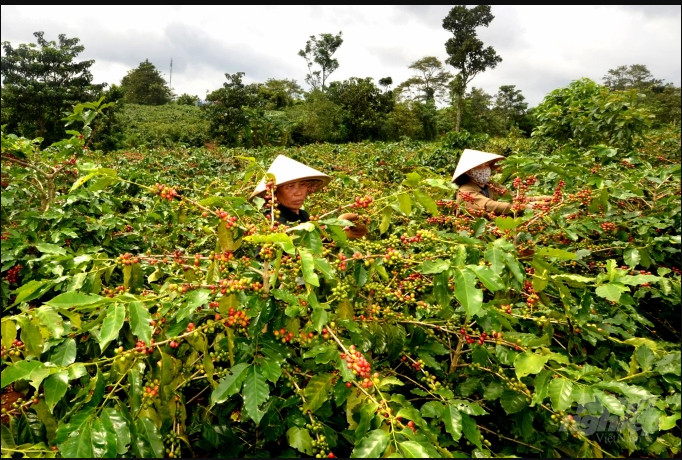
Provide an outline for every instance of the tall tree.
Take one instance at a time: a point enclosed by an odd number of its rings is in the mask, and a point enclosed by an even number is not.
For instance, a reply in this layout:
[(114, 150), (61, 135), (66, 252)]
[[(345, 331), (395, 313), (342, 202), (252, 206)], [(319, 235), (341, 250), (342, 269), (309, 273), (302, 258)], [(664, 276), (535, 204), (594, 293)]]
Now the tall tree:
[(121, 82), (121, 86), (124, 92), (124, 101), (128, 103), (147, 105), (162, 105), (171, 101), (171, 91), (162, 74), (155, 66), (147, 59), (135, 69), (130, 70), (123, 78)]
[(21, 44), (15, 49), (9, 41), (2, 42), (4, 54), (1, 58), (0, 72), (2, 80), (2, 123), (7, 125), (11, 131), (16, 131), (27, 137), (43, 137), (46, 142), (50, 143), (62, 138), (64, 133), (64, 125), (61, 121), (66, 112), (70, 112), (72, 107), (78, 103), (95, 101), (101, 94), (107, 84), (92, 84), (93, 77), (90, 70), (95, 61), (91, 60), (77, 62), (76, 57), (85, 50), (78, 38), (67, 38), (63, 33), (58, 36), (58, 43), (44, 39), (44, 32), (40, 31), (33, 34), (38, 44)]
[(469, 9), (464, 4), (453, 7), (443, 21), (443, 28), (454, 34), (445, 43), (446, 52), (449, 56), (446, 62), (459, 71), (454, 80), (453, 90), (457, 116), (456, 117), (455, 131), (459, 131), (463, 106), (463, 99), (468, 85), (476, 75), (484, 71), (488, 68), (493, 68), (503, 60), (491, 46), (485, 47), (482, 41), (477, 37), (476, 28), (482, 26), (487, 27), (494, 18), (492, 14), (490, 5), (479, 5)]
[(438, 58), (431, 56), (427, 56), (414, 62), (408, 67), (414, 71), (415, 75), (399, 85), (397, 89), (402, 94), (405, 99), (412, 99), (427, 102), (442, 98), (446, 95), (448, 84), (453, 77), (451, 73), (444, 70), (443, 65)]
[(196, 95), (191, 95), (187, 93), (183, 93), (182, 95), (178, 96), (176, 100), (174, 102), (178, 105), (184, 105), (195, 106), (199, 105), (199, 102), (200, 98)]
[(604, 84), (612, 90), (623, 90), (634, 89), (643, 90), (655, 86), (661, 85), (662, 81), (654, 78), (650, 71), (647, 69), (646, 65), (636, 64), (628, 66), (625, 65), (609, 70), (603, 78)]
[(521, 90), (517, 90), (515, 85), (502, 85), (499, 89), (496, 95), (495, 109), (500, 114), (505, 132), (513, 125), (518, 125), (522, 117), (525, 115), (528, 105), (525, 101), (525, 97), (522, 95)]
[(259, 84), (245, 84), (242, 80), (245, 72), (238, 72), (234, 74), (225, 73), (227, 81), (223, 87), (207, 94), (206, 100), (213, 102), (202, 107), (210, 124), (209, 132), (212, 137), (225, 144), (233, 146), (239, 145), (243, 138), (245, 132), (249, 127), (249, 109), (258, 109), (264, 107), (265, 101), (259, 96)]
[[(343, 42), (341, 30), (338, 35), (333, 35), (328, 33), (320, 34), (318, 38), (311, 35), (304, 49), (299, 50), (298, 55), (305, 59), (308, 69), (308, 73), (306, 80), (313, 90), (318, 89), (324, 90), (326, 81), (333, 72), (339, 67), (339, 63), (337, 59), (331, 58)], [(314, 70), (316, 64), (322, 70)]]
[(259, 92), (261, 97), (267, 101), (266, 109), (271, 110), (281, 110), (303, 100), (304, 90), (294, 79), (275, 79), (271, 78), (259, 86)]
[(331, 83), (327, 92), (330, 100), (343, 109), (342, 126), (348, 140), (355, 142), (366, 139), (376, 139), (381, 123), (386, 114), (392, 110), (394, 102), (391, 94), (382, 92), (374, 83), (372, 78), (361, 78), (353, 77), (345, 81)]
[[(487, 93), (482, 88), (472, 87), (464, 98), (464, 108), (461, 120), (462, 128), (474, 134), (482, 133), (493, 134), (497, 133), (491, 108), (493, 103), (493, 96)], [(456, 119), (456, 109), (455, 112), (453, 119)]]
[(654, 127), (659, 127), (669, 123), (680, 125), (681, 89), (670, 83), (665, 83), (661, 80), (654, 77), (645, 65), (635, 64), (629, 66), (624, 65), (608, 71), (603, 78), (604, 84), (612, 91), (625, 91), (634, 89), (646, 96), (641, 103), (650, 110), (655, 117)]
[(389, 76), (379, 79), (378, 84), (383, 87), (385, 91), (387, 91), (393, 83), (393, 78)]

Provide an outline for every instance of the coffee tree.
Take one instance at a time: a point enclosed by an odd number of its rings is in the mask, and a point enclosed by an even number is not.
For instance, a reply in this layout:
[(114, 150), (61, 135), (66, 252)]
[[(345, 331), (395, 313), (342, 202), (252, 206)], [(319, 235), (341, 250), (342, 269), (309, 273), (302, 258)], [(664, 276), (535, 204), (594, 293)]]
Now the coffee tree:
[[(3, 133), (2, 255), (2, 455), (85, 457), (272, 456), (356, 457), (565, 456), (675, 455), (679, 453), (680, 385), (679, 313), (680, 295), (680, 132), (650, 132), (641, 149), (623, 152), (607, 146), (551, 149), (525, 142), (506, 160), (500, 179), (508, 189), (506, 195), (521, 210), (528, 194), (553, 194), (548, 207), (504, 217), (475, 215), (454, 201), (448, 171), (422, 165), (425, 147), (411, 143), (323, 145), (287, 149), (287, 155), (328, 172), (335, 178), (326, 189), (308, 199), (312, 221), (291, 227), (277, 225), (271, 215), (277, 178), (269, 176), (269, 196), (249, 202), (246, 198), (280, 149), (152, 149), (105, 156), (82, 150), (79, 135), (70, 143), (78, 178), (59, 178), (52, 206), (43, 210), (26, 182), (27, 166), (12, 159), (28, 140)], [(371, 232), (361, 240), (348, 240), (344, 228), (352, 223), (336, 217), (348, 209), (358, 213)], [(504, 152), (503, 141), (489, 141), (488, 149)]]

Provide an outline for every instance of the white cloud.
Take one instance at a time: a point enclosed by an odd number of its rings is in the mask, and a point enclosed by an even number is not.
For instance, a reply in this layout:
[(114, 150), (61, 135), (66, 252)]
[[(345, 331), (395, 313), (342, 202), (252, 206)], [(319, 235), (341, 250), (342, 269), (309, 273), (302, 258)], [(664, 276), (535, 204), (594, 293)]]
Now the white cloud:
[[(96, 82), (118, 83), (125, 74), (147, 58), (168, 77), (170, 59), (173, 58), (173, 86), (176, 93), (203, 95), (223, 85), (225, 73), (246, 72), (246, 82), (264, 81), (268, 78), (294, 78), (304, 85), (305, 63), (297, 54), (311, 34), (343, 32), (344, 42), (335, 55), (341, 64), (330, 80), (342, 80), (354, 76), (379, 78), (391, 76), (396, 84), (411, 76), (408, 66), (414, 61), (428, 55), (446, 59), (444, 44), (450, 34), (442, 28), (442, 20), (451, 7), (438, 5), (394, 6), (6, 6), (1, 7), (1, 39), (14, 45), (34, 41), (33, 32), (43, 30), (47, 40), (56, 40), (59, 33), (80, 39), (86, 50), (79, 58), (97, 60), (92, 69)], [(634, 6), (493, 6), (494, 19), (488, 28), (479, 28), (479, 36), (487, 46), (492, 46), (504, 60), (498, 66), (477, 76), (471, 84), (495, 95), (500, 85), (517, 85), (531, 106), (537, 105), (547, 93), (584, 76), (599, 82), (608, 70), (620, 65), (645, 64), (655, 77), (679, 86), (681, 73), (680, 6), (639, 5)]]

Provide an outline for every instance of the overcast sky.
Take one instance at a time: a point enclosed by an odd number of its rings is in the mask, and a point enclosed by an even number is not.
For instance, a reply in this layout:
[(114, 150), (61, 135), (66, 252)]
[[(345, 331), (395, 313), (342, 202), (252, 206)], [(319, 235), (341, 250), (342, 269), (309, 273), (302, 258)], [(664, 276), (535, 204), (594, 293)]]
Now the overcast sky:
[[(125, 74), (148, 58), (168, 79), (173, 58), (172, 86), (176, 94), (189, 93), (205, 98), (206, 93), (223, 86), (225, 73), (245, 72), (245, 82), (263, 82), (269, 78), (294, 78), (305, 88), (306, 64), (297, 54), (311, 34), (343, 32), (344, 42), (335, 55), (341, 65), (329, 80), (344, 80), (350, 77), (372, 77), (376, 81), (389, 75), (397, 85), (411, 76), (410, 63), (426, 56), (436, 56), (444, 62), (447, 57), (444, 44), (449, 37), (441, 22), (452, 6), (63, 6), (11, 6), (1, 5), (1, 41), (8, 41), (15, 47), (22, 43), (34, 42), (33, 31), (44, 31), (46, 40), (57, 40), (59, 34), (79, 38), (85, 50), (78, 58), (97, 61), (91, 69), (96, 83), (118, 83)], [(492, 6), (494, 19), (488, 28), (478, 28), (478, 35), (486, 46), (492, 46), (503, 59), (498, 66), (475, 77), (471, 84), (494, 95), (501, 85), (516, 85), (532, 108), (551, 91), (584, 76), (600, 83), (607, 71), (622, 65), (645, 64), (654, 77), (681, 86), (681, 6), (630, 5), (625, 6)]]

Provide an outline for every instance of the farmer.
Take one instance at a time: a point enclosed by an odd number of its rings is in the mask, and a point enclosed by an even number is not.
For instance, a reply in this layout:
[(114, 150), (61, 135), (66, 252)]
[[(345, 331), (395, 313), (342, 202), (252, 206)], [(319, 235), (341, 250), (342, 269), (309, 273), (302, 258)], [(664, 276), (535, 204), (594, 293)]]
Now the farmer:
[[(322, 189), (331, 181), (331, 177), (310, 167), (283, 155), (279, 155), (270, 166), (267, 172), (275, 176), (276, 185), (274, 198), (276, 203), (275, 218), (278, 223), (286, 225), (308, 222), (310, 218), (309, 213), (303, 209), (304, 203), (308, 195)], [(366, 227), (359, 221), (357, 214), (347, 213), (339, 217), (351, 221), (355, 226), (345, 228), (346, 233), (349, 238), (358, 238), (364, 236), (367, 231)], [(265, 176), (251, 195), (251, 199), (258, 196), (269, 199), (270, 195), (266, 187)], [(269, 217), (269, 206), (266, 212)]]
[[(468, 149), (465, 149), (462, 154), (458, 163), (452, 179), (459, 187), (457, 194), (457, 202), (464, 201), (468, 209), (482, 213), (498, 215), (507, 215), (513, 213), (511, 202), (496, 201), (500, 195), (499, 187), (489, 181), (494, 171), (497, 167), (496, 162), (504, 158), (503, 156), (491, 153)], [(548, 196), (528, 197), (533, 202), (526, 205), (526, 209), (531, 209), (536, 205), (544, 204), (552, 198)]]

